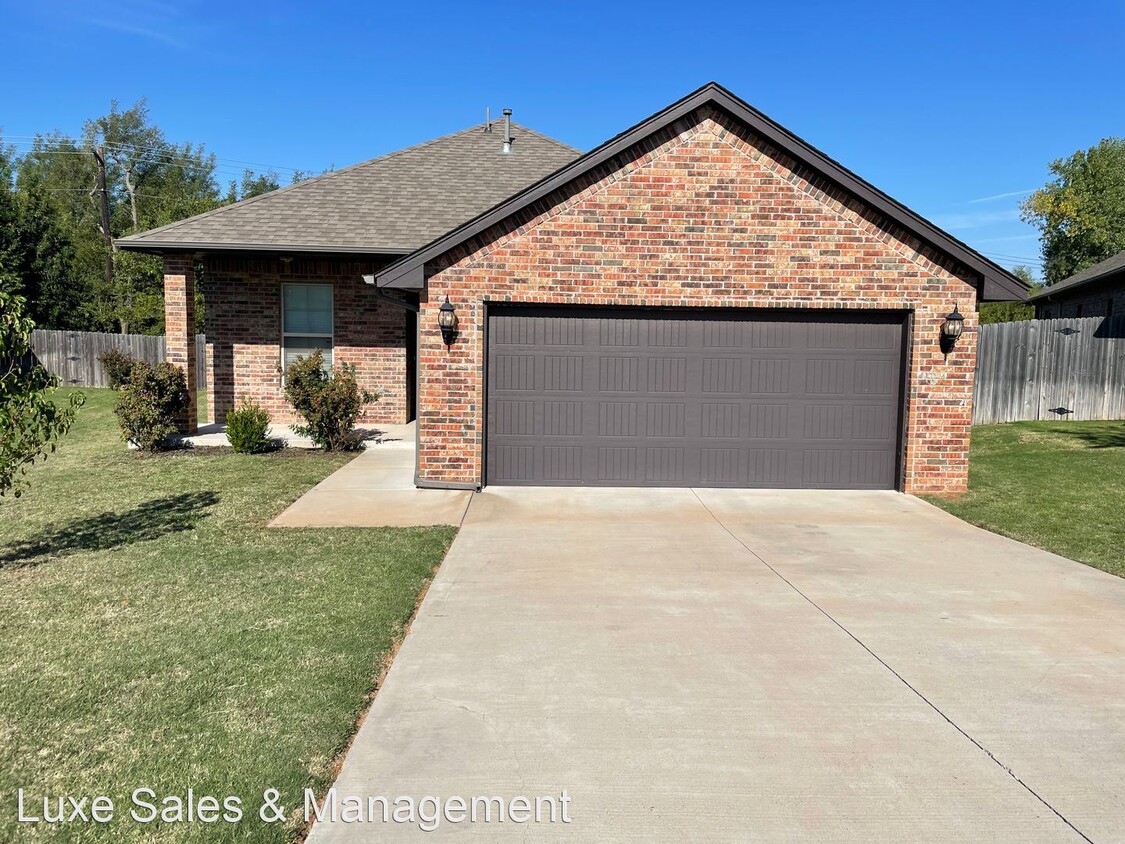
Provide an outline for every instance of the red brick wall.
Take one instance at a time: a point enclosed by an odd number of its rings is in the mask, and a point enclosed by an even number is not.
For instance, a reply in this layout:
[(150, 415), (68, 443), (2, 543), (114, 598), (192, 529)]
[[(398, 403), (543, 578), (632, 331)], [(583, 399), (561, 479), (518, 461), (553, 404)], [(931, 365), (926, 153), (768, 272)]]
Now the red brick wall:
[[(966, 488), (977, 321), (975, 291), (967, 271), (938, 255), (726, 117), (709, 111), (691, 116), (556, 195), (446, 256), (429, 280), (420, 315), (419, 477), (437, 483), (478, 483), (482, 477), (483, 301), (624, 305), (907, 309), (914, 313), (910, 353), (904, 488), (909, 492), (956, 495)], [(938, 327), (955, 302), (966, 316), (964, 335), (947, 359), (938, 348)], [(462, 335), (450, 349), (443, 346), (436, 324), (438, 307), (447, 294), (456, 307)]]
[(334, 361), (356, 365), (359, 384), (380, 394), (379, 400), (365, 408), (363, 423), (398, 423), (406, 421), (406, 315), (402, 309), (376, 299), (374, 286), (363, 284), (361, 274), (373, 272), (373, 265), (321, 261), (214, 258), (206, 261), (200, 282), (204, 293), (208, 383), (208, 418), (222, 422), (227, 411), (247, 395), (268, 409), (275, 422), (288, 423), (297, 420), (284, 398), (278, 368), (281, 358), (281, 284), (286, 283), (331, 283), (334, 291)]
[(166, 315), (166, 360), (184, 370), (188, 394), (191, 398), (187, 410), (176, 419), (177, 429), (183, 433), (195, 433), (197, 426), (194, 398), (196, 394), (197, 367), (195, 333), (196, 322), (194, 265), (190, 256), (168, 256), (164, 262), (165, 309)]
[(1072, 291), (1060, 291), (1058, 301), (1042, 301), (1036, 303), (1036, 318), (1043, 319), (1120, 315), (1125, 313), (1125, 280), (1118, 279), (1103, 283), (1094, 284)]

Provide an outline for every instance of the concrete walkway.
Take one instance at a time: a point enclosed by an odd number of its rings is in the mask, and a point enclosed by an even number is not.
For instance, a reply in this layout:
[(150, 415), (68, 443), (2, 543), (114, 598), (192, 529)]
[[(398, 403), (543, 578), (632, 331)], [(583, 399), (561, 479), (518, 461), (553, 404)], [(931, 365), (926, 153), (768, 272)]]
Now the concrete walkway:
[[(374, 426), (356, 426), (355, 435), (369, 445), (408, 439), (413, 442), (414, 423)], [(226, 424), (209, 423), (199, 426), (196, 433), (189, 435), (176, 435), (175, 441), (186, 447), (229, 447), (230, 443), (226, 431)], [(289, 448), (314, 449), (319, 447), (308, 437), (296, 434), (288, 424), (271, 424), (267, 430), (267, 438), (276, 444)]]
[(411, 424), (402, 426), (389, 426), (382, 436), (369, 441), (364, 451), (304, 495), (271, 522), (271, 527), (358, 527), (452, 525), (460, 525), (472, 494), (470, 491), (417, 489), (414, 485), (415, 448), (415, 425)]
[[(479, 493), (344, 764), (336, 785), (337, 805), (347, 797), (441, 797), (569, 795), (569, 824), (439, 822), (438, 831), (484, 840), (653, 841), (1113, 841), (1125, 835), (1125, 581), (971, 527), (916, 499), (893, 493), (506, 489)], [(378, 814), (373, 822), (316, 824), (312, 844), (423, 836), (418, 824), (384, 824)]]

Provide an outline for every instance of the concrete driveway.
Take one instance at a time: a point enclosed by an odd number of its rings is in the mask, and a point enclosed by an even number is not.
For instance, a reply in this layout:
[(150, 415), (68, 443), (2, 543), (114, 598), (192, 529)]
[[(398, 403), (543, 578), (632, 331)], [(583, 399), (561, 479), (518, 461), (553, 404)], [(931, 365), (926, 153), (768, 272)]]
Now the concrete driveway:
[[(435, 835), (577, 841), (1125, 841), (1125, 581), (969, 526), (916, 499), (895, 493), (556, 489), (490, 489), (477, 496), (335, 784), (337, 797), (447, 797), (568, 795), (568, 823), (528, 823), (437, 820)], [(421, 823), (382, 824), (378, 803), (373, 821), (316, 825), (313, 844), (419, 835)]]

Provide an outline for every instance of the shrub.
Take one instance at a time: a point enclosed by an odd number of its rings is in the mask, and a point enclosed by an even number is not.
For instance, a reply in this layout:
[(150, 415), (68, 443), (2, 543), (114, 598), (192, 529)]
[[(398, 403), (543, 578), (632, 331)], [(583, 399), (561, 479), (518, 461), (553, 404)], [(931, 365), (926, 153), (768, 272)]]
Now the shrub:
[(110, 389), (119, 390), (123, 384), (129, 380), (132, 369), (138, 361), (131, 356), (115, 348), (110, 348), (97, 356), (109, 381)]
[(299, 358), (285, 370), (285, 397), (307, 424), (291, 426), (296, 433), (309, 437), (317, 445), (326, 451), (345, 450), (356, 447), (353, 430), (365, 404), (377, 400), (378, 396), (358, 386), (354, 366), (340, 365), (330, 372), (324, 366), (322, 353), (318, 350), (309, 356)]
[(260, 453), (272, 446), (267, 434), (271, 418), (268, 412), (258, 404), (244, 397), (239, 407), (228, 412), (226, 419), (226, 429), (227, 437), (234, 451), (241, 453)]
[(125, 439), (145, 451), (158, 451), (168, 447), (168, 437), (176, 431), (175, 421), (188, 407), (188, 395), (185, 376), (181, 368), (168, 363), (153, 365), (143, 361), (134, 361), (128, 380), (120, 386), (115, 409)]

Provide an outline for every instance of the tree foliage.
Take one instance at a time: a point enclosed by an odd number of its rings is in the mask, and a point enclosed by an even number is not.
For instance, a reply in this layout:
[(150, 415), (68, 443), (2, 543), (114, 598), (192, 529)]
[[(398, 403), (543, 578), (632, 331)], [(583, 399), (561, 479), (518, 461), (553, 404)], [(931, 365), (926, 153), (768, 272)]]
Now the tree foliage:
[(1067, 158), (1054, 161), (1048, 166), (1054, 178), (1025, 201), (1022, 207), (1023, 219), (1041, 229), (1045, 279), (1049, 286), (1125, 249), (1125, 138), (1107, 138), (1086, 150), (1080, 150)]
[(215, 157), (196, 144), (171, 142), (152, 120), (145, 99), (125, 108), (113, 101), (107, 114), (86, 120), (78, 139), (57, 132), (41, 134), (21, 156), (0, 144), (0, 189), (9, 188), (0, 197), (0, 253), (27, 302), (28, 314), (42, 328), (159, 333), (163, 331), (162, 266), (158, 257), (110, 250), (112, 274), (106, 268), (107, 245), (101, 222), (101, 195), (97, 188), (97, 150), (104, 155), (111, 239), (165, 225), (280, 186), (276, 173), (257, 174), (248, 169), (224, 196), (220, 190)]
[(11, 493), (18, 497), (26, 485), (25, 476), (29, 468), (55, 450), (57, 441), (70, 427), (83, 398), (81, 394), (73, 394), (68, 403), (55, 403), (50, 395), (58, 386), (58, 379), (37, 363), (29, 360), (31, 333), (35, 325), (25, 312), (25, 300), (11, 292), (12, 278), (0, 263), (0, 495)]
[(305, 421), (305, 425), (291, 425), (294, 432), (308, 437), (318, 446), (327, 451), (348, 450), (360, 446), (354, 437), (356, 424), (363, 411), (363, 406), (377, 400), (378, 395), (359, 387), (354, 366), (341, 364), (330, 370), (326, 367), (322, 352), (318, 349), (311, 355), (299, 358), (284, 370), (285, 398)]

